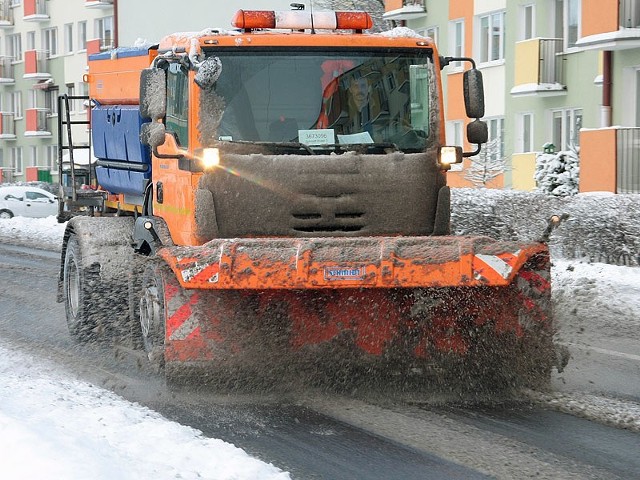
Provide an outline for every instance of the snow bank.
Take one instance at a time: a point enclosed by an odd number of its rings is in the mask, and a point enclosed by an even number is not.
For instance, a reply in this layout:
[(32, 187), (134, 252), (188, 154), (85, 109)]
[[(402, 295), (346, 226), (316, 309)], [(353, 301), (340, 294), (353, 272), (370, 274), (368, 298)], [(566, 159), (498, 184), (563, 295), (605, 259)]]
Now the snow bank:
[(123, 480), (144, 478), (165, 479), (230, 479), (282, 480), (290, 478), (289, 474), (249, 456), (242, 450), (221, 440), (206, 438), (198, 431), (167, 420), (152, 410), (126, 401), (113, 393), (84, 382), (70, 380), (69, 375), (44, 362), (25, 355), (0, 343), (0, 449), (3, 453), (2, 470), (3, 478), (20, 479), (46, 478)]

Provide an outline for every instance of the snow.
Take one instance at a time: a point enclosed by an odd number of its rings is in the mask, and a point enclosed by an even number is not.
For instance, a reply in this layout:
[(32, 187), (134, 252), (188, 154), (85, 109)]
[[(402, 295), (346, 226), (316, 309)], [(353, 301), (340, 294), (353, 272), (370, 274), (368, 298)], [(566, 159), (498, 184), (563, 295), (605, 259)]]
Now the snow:
[[(289, 474), (248, 455), (242, 450), (221, 440), (206, 438), (201, 432), (168, 420), (152, 410), (127, 401), (112, 392), (82, 381), (74, 380), (72, 374), (60, 371), (60, 367), (26, 355), (0, 340), (0, 449), (2, 456), (1, 477), (14, 480), (44, 478), (125, 480), (145, 478), (166, 479), (230, 479), (282, 480), (290, 478)], [(59, 251), (65, 226), (52, 217), (37, 219), (16, 217), (0, 222), (0, 238), (10, 238), (29, 246), (38, 246)]]
[[(168, 420), (152, 410), (127, 401), (109, 391), (79, 380), (43, 360), (32, 358), (0, 340), (0, 449), (3, 453), (2, 477), (16, 480), (37, 478), (96, 479), (180, 478), (187, 479), (288, 479), (289, 474), (250, 456), (242, 450), (220, 440), (207, 438), (201, 432)], [(616, 266), (558, 259), (554, 261), (552, 273), (560, 311), (563, 315), (563, 299), (574, 299), (581, 313), (577, 318), (593, 322), (592, 335), (597, 336), (599, 327), (622, 332), (629, 338), (640, 340), (640, 268)], [(640, 405), (592, 395), (563, 392), (544, 394), (532, 392), (531, 398), (552, 408), (634, 431), (640, 431)], [(15, 217), (0, 222), (0, 239), (12, 238), (25, 245), (59, 250), (65, 226), (54, 218), (34, 219)], [(571, 329), (585, 326), (568, 324), (560, 327), (562, 335), (570, 335)], [(606, 309), (609, 298), (616, 298), (615, 308)]]

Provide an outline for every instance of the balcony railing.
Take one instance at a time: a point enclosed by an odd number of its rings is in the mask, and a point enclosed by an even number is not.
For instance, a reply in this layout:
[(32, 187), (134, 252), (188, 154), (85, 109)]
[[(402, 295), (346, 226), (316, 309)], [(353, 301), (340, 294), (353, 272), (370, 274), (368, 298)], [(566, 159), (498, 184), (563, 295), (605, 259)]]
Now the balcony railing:
[(6, 57), (0, 56), (0, 84), (11, 84), (15, 83), (14, 70), (14, 66), (12, 62), (12, 57)]
[(564, 62), (565, 58), (563, 54), (563, 39), (540, 39), (539, 52), (539, 79), (538, 83), (543, 84), (560, 84), (564, 85)]
[(35, 21), (40, 22), (49, 20), (48, 5), (48, 0), (23, 0), (24, 4), (24, 21)]
[(640, 28), (640, 3), (635, 0), (620, 0), (619, 5), (619, 26), (626, 28)]
[(43, 51), (29, 50), (24, 53), (25, 61), (25, 68), (23, 78), (43, 79), (50, 78), (51, 74), (49, 71), (49, 56), (47, 51)]
[(619, 128), (617, 131), (616, 140), (617, 144), (616, 151), (616, 183), (617, 193), (629, 194), (633, 193), (635, 194), (640, 193), (640, 128)]
[(51, 128), (50, 110), (45, 108), (34, 108), (25, 110), (26, 122), (25, 136), (51, 136)]
[(14, 114), (9, 112), (0, 112), (0, 139), (16, 139), (15, 128)]
[(5, 27), (10, 27), (14, 25), (13, 10), (10, 5), (10, 0), (0, 0), (0, 28)]
[(104, 9), (113, 7), (113, 0), (85, 0), (85, 7), (90, 8)]

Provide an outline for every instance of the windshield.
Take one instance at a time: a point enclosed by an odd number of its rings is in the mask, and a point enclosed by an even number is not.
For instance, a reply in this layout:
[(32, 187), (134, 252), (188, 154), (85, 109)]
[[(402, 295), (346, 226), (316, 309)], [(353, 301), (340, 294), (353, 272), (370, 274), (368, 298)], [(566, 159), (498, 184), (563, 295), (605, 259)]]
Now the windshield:
[(383, 51), (349, 52), (299, 52), (214, 52), (222, 65), (222, 72), (213, 91), (202, 95), (216, 95), (219, 109), (203, 108), (200, 117), (223, 115), (214, 132), (210, 132), (203, 143), (209, 143), (210, 138), (221, 141), (282, 142), (297, 142), (311, 146), (392, 143), (405, 150), (421, 150), (425, 148), (430, 134), (430, 110), (435, 104), (429, 93), (434, 90), (430, 80), (434, 77), (430, 49), (420, 51), (412, 50), (405, 53)]

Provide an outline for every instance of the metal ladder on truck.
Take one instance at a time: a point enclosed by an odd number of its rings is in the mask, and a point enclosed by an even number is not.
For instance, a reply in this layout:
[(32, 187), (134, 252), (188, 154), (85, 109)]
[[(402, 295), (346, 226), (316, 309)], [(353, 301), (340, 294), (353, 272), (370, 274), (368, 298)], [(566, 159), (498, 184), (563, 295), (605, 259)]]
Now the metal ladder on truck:
[[(62, 223), (77, 215), (85, 215), (92, 216), (103, 211), (106, 192), (97, 189), (97, 183), (95, 175), (95, 166), (92, 160), (90, 120), (71, 120), (70, 109), (71, 101), (78, 101), (89, 102), (89, 96), (72, 96), (65, 94), (58, 96), (58, 155), (59, 191), (58, 200), (59, 204), (57, 221)], [(84, 144), (74, 144), (72, 131), (74, 125), (87, 125), (88, 142)], [(65, 158), (64, 152), (68, 152), (68, 163)]]

